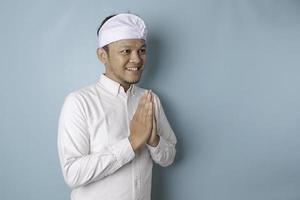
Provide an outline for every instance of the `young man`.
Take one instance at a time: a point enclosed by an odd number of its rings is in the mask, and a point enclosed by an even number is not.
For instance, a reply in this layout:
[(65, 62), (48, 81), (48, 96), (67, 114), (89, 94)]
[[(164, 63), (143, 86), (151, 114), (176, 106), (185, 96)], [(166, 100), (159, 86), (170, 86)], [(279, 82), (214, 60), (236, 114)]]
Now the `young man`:
[(147, 31), (144, 21), (139, 17), (133, 14), (118, 14), (105, 19), (98, 31), (99, 47), (97, 51), (98, 58), (105, 66), (105, 73), (101, 75), (97, 83), (74, 92), (67, 96), (64, 103), (59, 121), (58, 140), (58, 149), (61, 166), (66, 183), (72, 188), (71, 200), (150, 200), (151, 196), (152, 160), (162, 166), (167, 166), (171, 164), (175, 157), (176, 138), (168, 122), (158, 97), (151, 91), (143, 89), (135, 85), (140, 79), (146, 59), (146, 37)]

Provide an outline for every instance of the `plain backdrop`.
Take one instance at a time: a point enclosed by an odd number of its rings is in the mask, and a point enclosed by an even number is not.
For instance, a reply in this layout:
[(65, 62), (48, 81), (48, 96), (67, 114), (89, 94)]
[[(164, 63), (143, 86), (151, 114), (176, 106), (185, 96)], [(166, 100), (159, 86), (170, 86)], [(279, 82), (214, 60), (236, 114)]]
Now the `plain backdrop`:
[(86, 1), (72, 0), (0, 0), (0, 7), (0, 148), (0, 200), (62, 200), (69, 199), (70, 191), (63, 180), (58, 160), (57, 149), (57, 123), (61, 107), (65, 97), (68, 93), (95, 82), (104, 69), (97, 59), (96, 54), (97, 42), (96, 31), (101, 21), (108, 15), (128, 11), (141, 15), (149, 26), (148, 61), (140, 85), (156, 92), (160, 97), (170, 122), (178, 138), (176, 162), (169, 168), (155, 167), (153, 181), (153, 199), (158, 200), (295, 200), (300, 200), (300, 71), (300, 0), (294, 0), (183, 0), (153, 0), (149, 1), (135, 0), (92, 0)]

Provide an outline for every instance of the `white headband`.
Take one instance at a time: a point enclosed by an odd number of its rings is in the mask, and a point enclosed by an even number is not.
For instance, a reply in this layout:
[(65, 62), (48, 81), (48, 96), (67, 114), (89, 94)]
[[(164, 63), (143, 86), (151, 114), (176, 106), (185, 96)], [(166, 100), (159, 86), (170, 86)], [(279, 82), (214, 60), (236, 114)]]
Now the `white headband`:
[(124, 39), (142, 39), (146, 40), (147, 30), (146, 26), (143, 20), (139, 17), (133, 14), (126, 13), (124, 14), (119, 14), (111, 18), (105, 22), (101, 28), (98, 33), (98, 39), (99, 47), (101, 48), (110, 43), (116, 41)]

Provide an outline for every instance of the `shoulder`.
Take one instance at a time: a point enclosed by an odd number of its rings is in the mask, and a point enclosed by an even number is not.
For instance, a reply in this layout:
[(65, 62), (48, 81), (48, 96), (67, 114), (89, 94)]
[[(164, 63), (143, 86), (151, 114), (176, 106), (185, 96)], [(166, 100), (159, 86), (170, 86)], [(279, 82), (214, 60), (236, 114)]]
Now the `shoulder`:
[(88, 116), (89, 106), (94, 104), (92, 103), (96, 100), (97, 96), (97, 84), (93, 84), (93, 85), (86, 86), (74, 91), (70, 92), (64, 99), (63, 105), (62, 108), (62, 114), (65, 115), (80, 114), (80, 116)]
[(89, 99), (94, 98), (96, 97), (98, 92), (97, 91), (97, 85), (95, 84), (91, 84), (93, 85), (86, 86), (81, 88), (77, 90), (75, 90), (71, 92), (67, 95), (65, 99), (75, 99), (79, 101), (85, 101)]
[(73, 107), (75, 106), (78, 108), (85, 108), (93, 101), (97, 98), (98, 94), (97, 88), (97, 84), (92, 84), (73, 91), (68, 94), (64, 99), (64, 105), (69, 105)]

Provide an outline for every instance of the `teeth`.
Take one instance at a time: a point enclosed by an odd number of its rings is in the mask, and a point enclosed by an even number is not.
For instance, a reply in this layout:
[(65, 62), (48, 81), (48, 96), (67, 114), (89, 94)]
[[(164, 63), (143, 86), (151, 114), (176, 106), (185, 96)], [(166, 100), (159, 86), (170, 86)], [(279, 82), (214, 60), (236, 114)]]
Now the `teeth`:
[(127, 68), (127, 70), (133, 71), (137, 71), (139, 69), (137, 68)]

